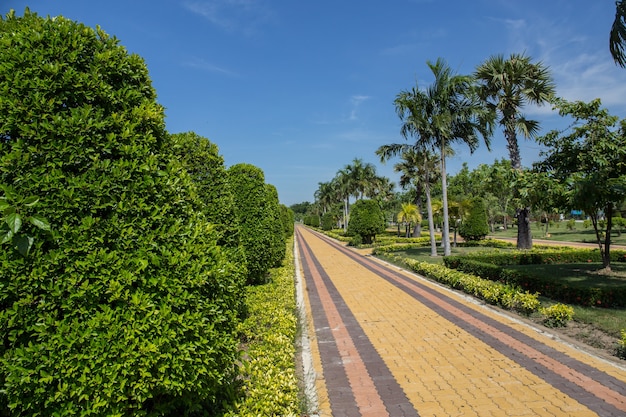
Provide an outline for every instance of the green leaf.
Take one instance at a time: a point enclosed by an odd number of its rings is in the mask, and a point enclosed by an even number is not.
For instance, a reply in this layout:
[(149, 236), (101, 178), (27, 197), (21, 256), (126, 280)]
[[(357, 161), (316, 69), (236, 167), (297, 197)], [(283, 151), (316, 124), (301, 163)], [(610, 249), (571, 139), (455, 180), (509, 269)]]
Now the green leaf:
[(50, 225), (47, 219), (41, 216), (37, 215), (34, 215), (29, 218), (31, 224), (32, 224), (39, 229), (49, 231), (50, 229)]
[(34, 241), (35, 240), (31, 237), (23, 235), (13, 237), (13, 242), (15, 246), (18, 251), (22, 256), (27, 257)]
[(7, 200), (7, 199), (3, 197), (1, 198), (0, 199), (0, 212), (4, 212), (7, 208), (11, 207), (11, 205)]
[(9, 229), (7, 225), (5, 223), (4, 227), (1, 232), (0, 244), (3, 244), (9, 241), (13, 238), (13, 232)]
[(32, 196), (27, 198), (23, 201), (24, 206), (31, 207), (37, 204), (39, 200), (39, 198), (35, 196)]
[(8, 215), (5, 220), (10, 229), (13, 233), (13, 234), (17, 234), (20, 229), (21, 229), (22, 221), (21, 217), (17, 212), (16, 214), (15, 212)]

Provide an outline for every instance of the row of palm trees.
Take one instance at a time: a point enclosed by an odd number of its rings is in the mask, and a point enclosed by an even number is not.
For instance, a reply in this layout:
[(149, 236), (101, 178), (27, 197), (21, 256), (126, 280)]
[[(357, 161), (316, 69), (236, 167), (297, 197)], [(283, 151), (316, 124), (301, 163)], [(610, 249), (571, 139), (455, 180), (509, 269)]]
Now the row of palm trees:
[[(518, 135), (533, 139), (539, 131), (539, 122), (528, 119), (521, 112), (526, 104), (540, 105), (551, 101), (555, 92), (555, 87), (548, 70), (541, 62), (533, 63), (530, 57), (520, 54), (512, 54), (508, 58), (498, 55), (489, 58), (470, 75), (455, 74), (443, 59), (426, 63), (434, 76), (434, 82), (424, 89), (417, 85), (411, 89), (400, 92), (394, 100), (395, 109), (402, 122), (400, 133), (407, 142), (383, 145), (376, 152), (383, 163), (393, 157), (400, 157), (400, 161), (395, 167), (396, 171), (402, 173), (400, 184), (403, 188), (409, 185), (416, 187), (417, 193), (416, 206), (420, 204), (422, 194), (426, 201), (433, 254), (436, 254), (433, 233), (434, 227), (430, 189), (436, 180), (441, 182), (443, 210), (442, 241), (445, 255), (450, 255), (449, 220), (449, 209), (447, 195), (446, 159), (452, 152), (451, 146), (456, 143), (466, 144), (473, 153), (482, 141), (490, 149), (490, 140), (497, 124), (503, 129), (512, 168), (521, 171), (521, 158), (517, 139)], [(349, 206), (349, 196), (354, 195), (360, 198), (367, 194), (365, 183), (361, 183), (356, 178), (364, 180), (367, 176), (357, 176), (358, 169), (371, 173), (371, 169), (355, 162), (346, 167), (335, 179), (340, 185), (328, 185), (343, 194), (345, 220)], [(526, 249), (532, 247), (528, 207), (520, 207), (516, 213), (518, 224), (518, 247)], [(321, 189), (315, 194), (318, 200), (326, 198), (326, 191)]]
[(393, 197), (393, 191), (394, 185), (388, 178), (377, 175), (375, 166), (370, 163), (364, 163), (362, 159), (356, 158), (351, 163), (340, 169), (331, 181), (318, 183), (318, 188), (314, 196), (321, 215), (331, 211), (337, 202), (341, 202), (343, 206), (342, 211), (342, 223), (345, 231), (347, 226), (349, 216), (350, 198), (354, 197), (355, 199), (374, 198), (381, 200), (387, 200)]
[[(503, 128), (512, 167), (521, 171), (521, 159), (517, 138), (518, 133), (528, 138), (534, 138), (539, 130), (539, 122), (527, 119), (520, 111), (528, 103), (540, 105), (550, 101), (555, 91), (554, 84), (546, 67), (539, 63), (533, 63), (527, 55), (513, 54), (507, 59), (500, 55), (493, 56), (477, 67), (473, 75), (455, 75), (443, 59), (438, 59), (435, 63), (427, 62), (435, 81), (428, 87), (422, 90), (418, 86), (398, 94), (394, 102), (398, 114), (403, 123), (400, 133), (408, 142), (382, 146), (376, 151), (382, 162), (399, 155), (403, 162), (395, 168), (408, 175), (414, 173), (413, 183), (422, 185), (428, 206), (430, 201), (429, 188), (432, 180), (439, 176), (443, 197), (443, 235), (444, 255), (450, 255), (449, 222), (449, 211), (447, 193), (446, 157), (450, 154), (450, 145), (461, 142), (467, 145), (473, 154), (482, 139), (488, 148), (496, 123)], [(521, 208), (516, 212), (520, 226), (518, 230), (518, 248), (530, 248), (532, 243), (528, 218), (529, 208)], [(429, 225), (432, 230), (432, 209), (428, 207)]]

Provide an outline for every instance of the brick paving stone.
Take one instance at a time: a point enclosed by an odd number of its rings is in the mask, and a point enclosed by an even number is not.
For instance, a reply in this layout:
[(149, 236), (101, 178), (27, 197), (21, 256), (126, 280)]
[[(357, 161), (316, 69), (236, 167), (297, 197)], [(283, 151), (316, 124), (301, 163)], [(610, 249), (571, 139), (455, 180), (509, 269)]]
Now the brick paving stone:
[[(477, 415), (482, 416), (601, 416), (626, 415), (626, 369), (567, 346), (521, 323), (414, 275), (362, 256), (299, 226), (296, 231), (309, 298), (308, 307), (315, 323), (333, 322), (337, 328), (330, 332), (321, 325), (314, 336), (321, 358), (313, 363), (322, 366), (317, 375), (322, 375), (330, 409), (320, 403), (320, 416), (362, 415), (423, 416)], [(332, 358), (324, 358), (331, 350), (333, 337), (338, 337)]]

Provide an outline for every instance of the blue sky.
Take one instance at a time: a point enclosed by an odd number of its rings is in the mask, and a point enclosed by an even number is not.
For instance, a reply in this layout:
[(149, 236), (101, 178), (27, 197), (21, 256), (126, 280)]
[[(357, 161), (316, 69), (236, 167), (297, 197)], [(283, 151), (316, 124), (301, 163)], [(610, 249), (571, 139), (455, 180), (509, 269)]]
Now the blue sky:
[[(471, 0), (377, 0), (291, 1), (281, 0), (110, 0), (105, 2), (81, 0), (3, 0), (0, 9), (3, 15), (13, 8), (20, 16), (26, 6), (41, 15), (61, 15), (93, 27), (100, 25), (106, 32), (119, 38), (122, 45), (145, 59), (160, 103), (166, 108), (166, 128), (171, 132), (194, 131), (216, 143), (228, 166), (244, 161), (264, 170), (267, 182), (276, 186), (282, 203), (288, 205), (313, 200), (319, 182), (331, 181), (338, 170), (357, 158), (376, 164), (378, 173), (397, 181), (392, 161), (382, 166), (374, 152), (380, 145), (404, 141), (399, 135), (400, 121), (394, 110), (393, 99), (402, 90), (428, 86), (433, 80), (425, 61), (444, 58), (457, 73), (467, 74), (493, 54), (525, 53), (549, 66), (555, 80), (558, 95), (570, 100), (590, 100), (597, 97), (615, 114), (626, 118), (626, 70), (615, 66), (608, 51), (608, 34), (615, 14), (614, 0)], [(497, 130), (489, 153), (483, 145), (474, 155), (460, 145), (448, 164), (449, 172), (455, 173), (465, 161), (471, 168), (507, 156), (502, 133)], [(542, 122), (542, 133), (568, 124), (548, 108), (528, 108), (525, 114)], [(521, 139), (522, 164), (529, 167), (540, 151), (534, 142)]]

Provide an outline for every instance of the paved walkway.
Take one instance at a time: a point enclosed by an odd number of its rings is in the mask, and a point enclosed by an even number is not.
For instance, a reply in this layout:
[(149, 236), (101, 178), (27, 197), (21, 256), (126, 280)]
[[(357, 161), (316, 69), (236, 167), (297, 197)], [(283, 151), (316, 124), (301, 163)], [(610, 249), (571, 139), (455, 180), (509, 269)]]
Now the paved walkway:
[(299, 226), (296, 230), (296, 241), (303, 274), (318, 405), (320, 417), (386, 416), (626, 416), (626, 367), (593, 356), (557, 340), (525, 324), (419, 277), (369, 257), (362, 256), (330, 239)]

